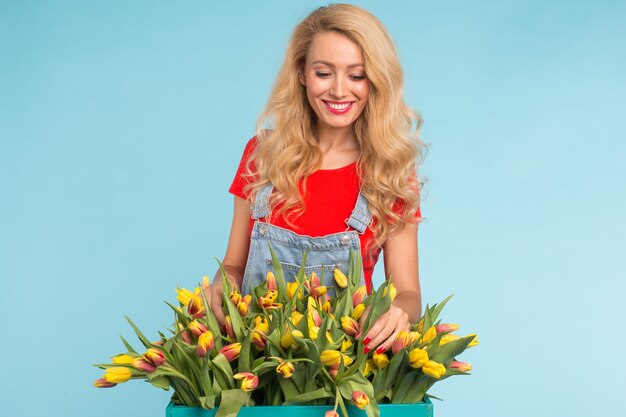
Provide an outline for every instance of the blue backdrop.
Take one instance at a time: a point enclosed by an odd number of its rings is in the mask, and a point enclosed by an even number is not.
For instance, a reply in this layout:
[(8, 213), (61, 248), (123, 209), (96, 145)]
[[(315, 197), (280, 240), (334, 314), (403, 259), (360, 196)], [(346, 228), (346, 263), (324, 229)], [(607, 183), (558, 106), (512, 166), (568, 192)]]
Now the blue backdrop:
[[(2, 319), (0, 394), (3, 416), (162, 416), (170, 394), (136, 380), (106, 391), (91, 387), (102, 372), (91, 366), (124, 349), (117, 334), (136, 340), (122, 315), (127, 314), (152, 337), (173, 319), (162, 299), (174, 300), (176, 285), (191, 287), (204, 275), (213, 275), (226, 246), (232, 213), (232, 196), (227, 192), (246, 141), (253, 135), (255, 120), (265, 102), (284, 53), (289, 34), (298, 21), (323, 2), (85, 1), (1, 1), (0, 8), (0, 312)], [(625, 366), (618, 352), (626, 340), (618, 317), (624, 318), (624, 282), (626, 90), (626, 5), (617, 1), (444, 1), (358, 1), (382, 20), (396, 41), (406, 75), (406, 101), (424, 116), (423, 139), (432, 144), (422, 172), (429, 178), (422, 207), (425, 220), (420, 226), (420, 271), (424, 303), (434, 303), (455, 292), (442, 318), (463, 325), (459, 333), (477, 332), (482, 343), (461, 356), (475, 366), (472, 376), (447, 379), (434, 387), (436, 416), (618, 416)], [(382, 261), (375, 274), (377, 284), (383, 279)]]

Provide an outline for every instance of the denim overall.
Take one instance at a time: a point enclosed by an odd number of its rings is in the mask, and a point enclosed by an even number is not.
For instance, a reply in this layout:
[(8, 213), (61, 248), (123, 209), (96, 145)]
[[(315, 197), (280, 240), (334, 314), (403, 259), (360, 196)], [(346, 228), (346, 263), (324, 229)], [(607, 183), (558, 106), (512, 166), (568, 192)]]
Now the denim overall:
[[(350, 216), (346, 221), (347, 227), (345, 231), (318, 237), (300, 235), (294, 232), (268, 223), (262, 219), (269, 215), (269, 198), (273, 189), (273, 184), (268, 184), (258, 192), (252, 210), (252, 217), (255, 221), (251, 235), (249, 252), (241, 289), (242, 294), (249, 294), (251, 290), (263, 282), (268, 271), (273, 270), (268, 241), (282, 266), (286, 282), (293, 282), (299, 270), (304, 253), (308, 251), (305, 269), (307, 277), (314, 271), (322, 281), (322, 285), (328, 285), (331, 297), (333, 294), (334, 283), (333, 270), (338, 266), (347, 276), (350, 263), (350, 251), (354, 250), (356, 255), (361, 257), (361, 249), (359, 237), (366, 229), (372, 220), (367, 201), (360, 191), (355, 206)], [(363, 269), (361, 271), (361, 285), (365, 285)]]

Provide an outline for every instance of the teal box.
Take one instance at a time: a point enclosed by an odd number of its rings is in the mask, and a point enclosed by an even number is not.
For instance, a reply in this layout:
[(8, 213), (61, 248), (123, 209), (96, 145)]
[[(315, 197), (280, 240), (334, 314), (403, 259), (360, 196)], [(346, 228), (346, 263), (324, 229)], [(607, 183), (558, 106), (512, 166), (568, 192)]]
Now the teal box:
[[(307, 405), (291, 405), (287, 406), (262, 406), (242, 407), (237, 417), (324, 417), (324, 413), (329, 410), (334, 409), (332, 405), (321, 406)], [(412, 404), (383, 404), (379, 405), (381, 417), (433, 417), (433, 406), (431, 401), (426, 397), (423, 402)], [(218, 409), (208, 410), (200, 408), (174, 405), (171, 401), (166, 409), (166, 417), (214, 417)], [(367, 417), (365, 411), (358, 408), (351, 404), (347, 406), (349, 417)]]

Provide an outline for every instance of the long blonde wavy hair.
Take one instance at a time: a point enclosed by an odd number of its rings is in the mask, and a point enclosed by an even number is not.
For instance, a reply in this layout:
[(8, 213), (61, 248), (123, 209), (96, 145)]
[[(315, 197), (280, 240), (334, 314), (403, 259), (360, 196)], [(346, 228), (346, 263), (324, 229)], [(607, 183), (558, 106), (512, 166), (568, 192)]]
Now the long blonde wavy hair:
[[(416, 174), (427, 147), (419, 138), (422, 117), (406, 105), (403, 99), (403, 73), (394, 44), (382, 23), (368, 11), (350, 4), (333, 4), (315, 9), (295, 27), (289, 42), (287, 51), (267, 104), (257, 120), (256, 129), (257, 145), (246, 166), (245, 175), (255, 178), (245, 188), (253, 202), (256, 194), (262, 187), (271, 182), (275, 189), (270, 201), (270, 207), (282, 206), (270, 216), (284, 216), (288, 224), (304, 211), (304, 202), (298, 188), (299, 180), (306, 188), (306, 177), (322, 166), (322, 155), (317, 141), (316, 116), (308, 101), (305, 87), (299, 83), (298, 72), (305, 67), (307, 55), (315, 33), (335, 31), (346, 36), (362, 48), (366, 76), (371, 84), (367, 105), (353, 127), (361, 151), (357, 164), (357, 171), (362, 180), (361, 190), (368, 201), (371, 212), (375, 220), (371, 226), (375, 238), (369, 249), (381, 246), (387, 238), (412, 218), (419, 205), (419, 192), (424, 181)], [(402, 202), (402, 214), (395, 213), (393, 207), (398, 198)]]

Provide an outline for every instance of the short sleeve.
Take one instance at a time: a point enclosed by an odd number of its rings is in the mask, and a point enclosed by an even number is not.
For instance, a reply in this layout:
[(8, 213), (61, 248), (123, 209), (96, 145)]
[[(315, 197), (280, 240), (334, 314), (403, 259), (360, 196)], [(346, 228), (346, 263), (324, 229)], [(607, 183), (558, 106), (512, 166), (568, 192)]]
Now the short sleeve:
[[(244, 191), (244, 186), (253, 181), (253, 179), (249, 177), (244, 177), (243, 175), (245, 171), (246, 164), (252, 153), (256, 145), (257, 140), (255, 135), (247, 143), (245, 147), (236, 173), (230, 187), (228, 191), (232, 194), (239, 197), (243, 199), (247, 199), (247, 195)], [(253, 164), (251, 168), (254, 168)]]

